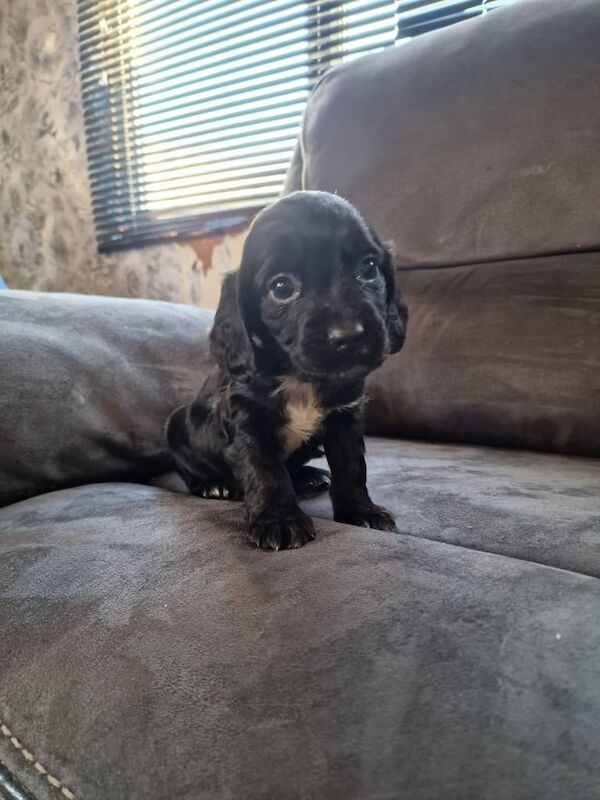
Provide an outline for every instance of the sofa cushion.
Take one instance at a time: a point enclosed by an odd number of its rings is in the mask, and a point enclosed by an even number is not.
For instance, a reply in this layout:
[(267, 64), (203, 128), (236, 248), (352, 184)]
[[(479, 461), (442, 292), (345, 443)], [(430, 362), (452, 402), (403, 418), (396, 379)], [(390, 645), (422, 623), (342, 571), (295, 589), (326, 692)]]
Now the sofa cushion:
[(53, 488), (109, 478), (140, 479), (165, 469), (163, 433), (166, 417), (177, 405), (190, 400), (198, 386), (207, 358), (207, 334), (213, 317), (209, 311), (163, 302), (13, 291), (0, 293), (0, 505)]
[(208, 501), (137, 485), (105, 484), (64, 490), (0, 510), (0, 640), (3, 644), (0, 677), (0, 760), (38, 799), (55, 800), (63, 788), (82, 800), (192, 798), (342, 798), (409, 797), (414, 800), (467, 798), (493, 800), (596, 800), (600, 774), (600, 686), (594, 666), (600, 644), (600, 583), (596, 578), (410, 536), (389, 534), (320, 522), (317, 541), (300, 550), (272, 554), (251, 549), (242, 541), (243, 515), (241, 505)]
[[(535, 562), (600, 577), (600, 460), (477, 447), (372, 438), (367, 441), (368, 486), (373, 499), (389, 508), (395, 516), (397, 527), (402, 533)], [(304, 504), (307, 512), (318, 517), (332, 518), (332, 509), (327, 495), (320, 495)]]
[(398, 276), (410, 310), (406, 343), (400, 354), (390, 357), (369, 383), (368, 429), (375, 434), (486, 444), (600, 457), (600, 252), (462, 267), (404, 270)]
[(355, 204), (385, 237), (395, 239), (402, 265), (440, 265), (512, 258), (600, 247), (600, 186), (597, 154), (600, 148), (600, 4), (595, 0), (526, 0), (473, 20), (416, 38), (406, 44), (343, 65), (328, 73), (314, 90), (304, 117), (301, 146), (288, 176), (286, 191), (302, 188), (335, 191)]

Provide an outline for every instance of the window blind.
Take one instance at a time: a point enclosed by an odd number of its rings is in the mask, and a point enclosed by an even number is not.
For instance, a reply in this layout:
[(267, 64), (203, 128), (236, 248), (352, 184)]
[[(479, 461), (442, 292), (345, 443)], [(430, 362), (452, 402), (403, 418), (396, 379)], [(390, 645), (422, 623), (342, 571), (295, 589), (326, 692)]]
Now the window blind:
[(508, 0), (401, 2), (395, 0), (107, 0), (78, 0), (81, 77), (92, 200), (100, 252), (172, 239), (218, 233), (244, 222), (278, 196), (295, 143), (303, 108), (312, 84), (333, 65), (486, 10)]

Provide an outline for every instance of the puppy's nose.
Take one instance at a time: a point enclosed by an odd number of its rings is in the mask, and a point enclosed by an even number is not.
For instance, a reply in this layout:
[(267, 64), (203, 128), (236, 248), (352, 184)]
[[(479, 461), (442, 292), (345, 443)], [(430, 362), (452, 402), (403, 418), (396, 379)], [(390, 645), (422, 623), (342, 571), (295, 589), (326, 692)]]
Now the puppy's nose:
[(344, 320), (346, 321), (333, 323), (328, 329), (327, 335), (329, 343), (336, 348), (340, 350), (344, 349), (349, 345), (361, 338), (364, 333), (364, 326), (360, 321), (350, 320)]

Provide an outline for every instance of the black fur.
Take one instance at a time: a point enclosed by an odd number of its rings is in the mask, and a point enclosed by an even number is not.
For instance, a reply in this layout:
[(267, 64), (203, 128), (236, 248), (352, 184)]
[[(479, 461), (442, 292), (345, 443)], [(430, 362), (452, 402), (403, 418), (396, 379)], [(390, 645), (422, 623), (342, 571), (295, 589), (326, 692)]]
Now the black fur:
[[(352, 206), (341, 198), (322, 192), (297, 192), (275, 203), (256, 218), (247, 239), (240, 269), (226, 278), (210, 339), (215, 364), (193, 404), (175, 410), (166, 428), (169, 447), (179, 471), (191, 491), (202, 496), (245, 499), (251, 542), (266, 549), (299, 547), (315, 537), (312, 521), (298, 506), (296, 496), (328, 487), (330, 475), (305, 464), (324, 450), (331, 469), (330, 490), (336, 520), (384, 530), (394, 530), (394, 519), (383, 509), (373, 504), (367, 491), (363, 435), (363, 403), (365, 378), (389, 354), (402, 348), (408, 314), (395, 283), (391, 254)], [(310, 391), (322, 413), (318, 427), (294, 450), (284, 447), (289, 399), (299, 392)]]

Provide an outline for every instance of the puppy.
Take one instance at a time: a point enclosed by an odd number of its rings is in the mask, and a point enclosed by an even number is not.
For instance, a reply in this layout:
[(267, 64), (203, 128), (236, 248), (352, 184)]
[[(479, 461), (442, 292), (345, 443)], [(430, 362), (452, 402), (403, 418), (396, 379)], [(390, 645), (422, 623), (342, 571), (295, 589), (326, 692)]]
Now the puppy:
[[(297, 495), (329, 485), (335, 520), (382, 530), (395, 530), (394, 520), (386, 510), (374, 504), (367, 492), (363, 434), (364, 379), (390, 354), (400, 350), (406, 333), (407, 309), (395, 285), (391, 255), (351, 204), (326, 192), (302, 191), (285, 197), (258, 214), (247, 237), (240, 269), (226, 277), (209, 342), (215, 364), (192, 404), (175, 410), (167, 425), (168, 445), (178, 470), (191, 492), (206, 497), (226, 497), (245, 500), (251, 542), (264, 549), (298, 548), (316, 537), (312, 521), (298, 506)], [(306, 466), (306, 461), (321, 454), (323, 446), (332, 474)]]

